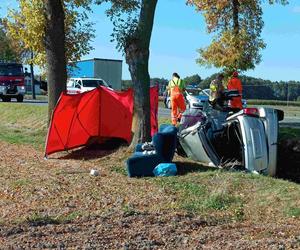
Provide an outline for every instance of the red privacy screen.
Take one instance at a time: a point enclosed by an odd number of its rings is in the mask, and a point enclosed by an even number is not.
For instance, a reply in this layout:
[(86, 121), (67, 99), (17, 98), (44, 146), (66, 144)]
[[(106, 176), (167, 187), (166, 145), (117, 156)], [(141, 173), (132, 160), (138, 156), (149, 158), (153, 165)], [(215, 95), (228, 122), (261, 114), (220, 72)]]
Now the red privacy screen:
[[(122, 92), (114, 91), (104, 87), (99, 87), (94, 90), (80, 94), (72, 95), (65, 93), (62, 94), (54, 110), (47, 137), (46, 144), (45, 157), (56, 152), (72, 149), (82, 146), (87, 145), (91, 138), (97, 139), (100, 142), (108, 138), (120, 138), (126, 140), (129, 144), (131, 140), (131, 131), (133, 112), (133, 93), (132, 89)], [(158, 112), (158, 88), (153, 86), (150, 90), (151, 120), (151, 131), (152, 135), (157, 132), (158, 126), (157, 114)]]

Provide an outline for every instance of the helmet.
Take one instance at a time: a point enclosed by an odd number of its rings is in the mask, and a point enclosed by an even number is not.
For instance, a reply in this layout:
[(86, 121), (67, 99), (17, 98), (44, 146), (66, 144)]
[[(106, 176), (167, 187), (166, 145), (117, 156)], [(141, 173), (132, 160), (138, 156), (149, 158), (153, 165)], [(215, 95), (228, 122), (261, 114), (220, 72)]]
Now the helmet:
[(232, 75), (234, 77), (238, 77), (238, 72), (236, 71), (234, 71)]

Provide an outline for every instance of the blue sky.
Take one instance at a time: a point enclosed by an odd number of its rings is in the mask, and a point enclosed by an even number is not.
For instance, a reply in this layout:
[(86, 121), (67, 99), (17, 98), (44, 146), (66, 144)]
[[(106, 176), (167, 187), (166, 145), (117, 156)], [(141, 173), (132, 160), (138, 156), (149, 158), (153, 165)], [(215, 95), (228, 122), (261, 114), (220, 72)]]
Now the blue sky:
[[(151, 77), (159, 77), (170, 78), (171, 74), (176, 71), (183, 77), (194, 74), (198, 74), (204, 78), (218, 71), (218, 69), (201, 67), (194, 62), (198, 56), (196, 50), (201, 47), (209, 45), (212, 37), (207, 34), (204, 21), (200, 13), (195, 12), (194, 7), (186, 6), (184, 0), (158, 0), (150, 50), (150, 60), (149, 69)], [(267, 45), (266, 49), (262, 51), (262, 62), (253, 70), (246, 72), (247, 75), (272, 80), (300, 80), (300, 35), (300, 0), (291, 0), (289, 5), (285, 6), (264, 4), (264, 18), (265, 25), (262, 36)], [(93, 42), (94, 49), (90, 54), (83, 57), (85, 59), (97, 57), (98, 58), (124, 59), (121, 53), (118, 53), (115, 48), (115, 44), (110, 42), (111, 38), (112, 24), (104, 14), (105, 6), (94, 6), (91, 20), (95, 22), (96, 36)], [(11, 7), (15, 6), (15, 0), (2, 0), (0, 15), (2, 16), (6, 14), (7, 6)], [(130, 79), (127, 65), (124, 60), (123, 65), (123, 79)]]

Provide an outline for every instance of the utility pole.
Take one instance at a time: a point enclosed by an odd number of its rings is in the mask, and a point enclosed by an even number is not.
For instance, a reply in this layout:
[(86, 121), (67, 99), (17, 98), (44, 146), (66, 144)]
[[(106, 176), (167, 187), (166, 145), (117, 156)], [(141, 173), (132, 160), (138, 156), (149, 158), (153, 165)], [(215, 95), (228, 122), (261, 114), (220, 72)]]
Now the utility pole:
[(289, 90), (289, 83), (287, 83), (287, 106), (289, 106), (289, 97), (290, 99)]
[[(30, 66), (31, 79), (32, 93), (32, 97), (35, 101), (36, 97), (35, 92), (34, 75), (33, 64), (31, 61)], [(31, 52), (31, 60), (33, 60), (34, 55), (32, 50)]]

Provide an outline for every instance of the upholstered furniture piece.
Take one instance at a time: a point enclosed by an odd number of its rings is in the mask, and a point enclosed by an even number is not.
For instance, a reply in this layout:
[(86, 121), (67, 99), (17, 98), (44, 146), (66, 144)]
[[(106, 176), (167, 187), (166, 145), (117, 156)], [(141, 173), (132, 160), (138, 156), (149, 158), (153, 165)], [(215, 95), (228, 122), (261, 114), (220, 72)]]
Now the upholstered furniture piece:
[(152, 152), (147, 152), (143, 151), (142, 144), (137, 144), (135, 152), (126, 162), (127, 171), (129, 177), (154, 176), (153, 170), (158, 164), (163, 163), (171, 163), (175, 153), (177, 137), (177, 128), (171, 125), (162, 124), (160, 127), (158, 132), (152, 138), (152, 143), (154, 147), (155, 153), (152, 149)]

